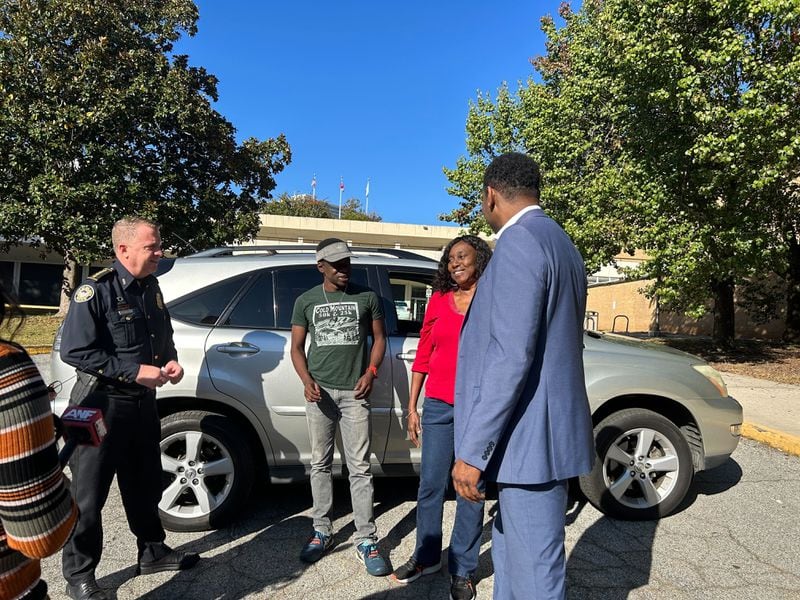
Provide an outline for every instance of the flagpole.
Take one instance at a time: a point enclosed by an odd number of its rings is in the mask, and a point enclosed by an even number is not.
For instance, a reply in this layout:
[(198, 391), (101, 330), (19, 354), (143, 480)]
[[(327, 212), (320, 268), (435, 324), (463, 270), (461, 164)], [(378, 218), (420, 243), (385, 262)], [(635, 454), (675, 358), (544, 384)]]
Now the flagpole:
[(340, 177), (339, 197), (338, 218), (339, 219), (341, 219), (342, 199), (343, 191), (344, 189), (343, 176)]
[(312, 188), (312, 198), (316, 200), (316, 175), (314, 174), (312, 178), (311, 186)]

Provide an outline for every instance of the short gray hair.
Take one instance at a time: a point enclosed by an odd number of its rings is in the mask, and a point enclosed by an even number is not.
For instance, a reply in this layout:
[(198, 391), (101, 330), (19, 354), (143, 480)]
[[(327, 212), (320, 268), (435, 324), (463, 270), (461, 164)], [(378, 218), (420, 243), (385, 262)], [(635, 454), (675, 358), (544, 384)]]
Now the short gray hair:
[(112, 229), (112, 243), (115, 251), (119, 244), (130, 241), (135, 236), (137, 228), (141, 225), (145, 225), (159, 230), (159, 225), (153, 221), (142, 217), (134, 216), (125, 216), (118, 220), (114, 225)]

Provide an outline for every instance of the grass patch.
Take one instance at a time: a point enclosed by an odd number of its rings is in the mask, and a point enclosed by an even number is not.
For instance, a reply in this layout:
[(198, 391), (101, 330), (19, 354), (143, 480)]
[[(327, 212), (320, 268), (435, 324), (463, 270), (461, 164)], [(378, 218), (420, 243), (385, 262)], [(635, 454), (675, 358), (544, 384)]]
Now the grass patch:
[(693, 338), (656, 338), (652, 340), (701, 357), (709, 362), (715, 368), (721, 371), (783, 383), (800, 385), (800, 345), (756, 340), (737, 340), (731, 348), (717, 346), (710, 338), (695, 337)]
[(13, 329), (20, 323), (17, 321), (12, 321), (0, 328), (0, 337), (8, 338), (13, 334), (13, 341), (21, 345), (29, 351), (46, 349), (52, 346), (56, 331), (62, 320), (59, 316), (47, 315), (28, 315), (22, 324), (14, 333)]

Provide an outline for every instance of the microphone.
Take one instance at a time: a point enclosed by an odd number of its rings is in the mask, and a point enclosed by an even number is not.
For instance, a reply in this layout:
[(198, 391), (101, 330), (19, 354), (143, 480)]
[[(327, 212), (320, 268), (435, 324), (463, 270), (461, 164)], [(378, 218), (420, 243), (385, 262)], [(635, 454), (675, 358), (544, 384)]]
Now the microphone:
[(66, 465), (75, 449), (79, 445), (99, 446), (107, 433), (107, 428), (100, 409), (77, 405), (67, 407), (60, 419), (63, 430), (63, 437), (66, 443), (59, 453), (59, 460), (62, 466)]

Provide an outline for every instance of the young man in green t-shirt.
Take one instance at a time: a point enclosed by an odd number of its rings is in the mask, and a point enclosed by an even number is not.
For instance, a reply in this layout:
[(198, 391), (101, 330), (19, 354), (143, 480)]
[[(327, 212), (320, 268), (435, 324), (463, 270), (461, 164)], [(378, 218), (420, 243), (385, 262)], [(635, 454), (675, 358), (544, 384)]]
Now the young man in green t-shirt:
[[(351, 500), (356, 530), (355, 539), (357, 554), (371, 575), (380, 576), (390, 573), (388, 564), (378, 551), (373, 509), (373, 487), (370, 469), (370, 411), (369, 396), (386, 348), (383, 312), (377, 295), (371, 290), (350, 282), (352, 252), (341, 239), (329, 238), (319, 243), (316, 250), (317, 266), (323, 277), (323, 283), (300, 295), (295, 303), (292, 318), (291, 358), (295, 369), (303, 384), (312, 454), (310, 482), (312, 490), (314, 533), (302, 549), (300, 557), (304, 562), (316, 562), (332, 546), (333, 538), (330, 515), (332, 504), (332, 479), (331, 474), (336, 427), (340, 428), (349, 476)], [(304, 348), (308, 333), (312, 336), (307, 356)], [(373, 337), (372, 349), (367, 353), (367, 336)]]

